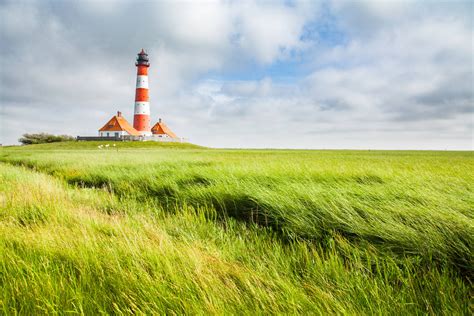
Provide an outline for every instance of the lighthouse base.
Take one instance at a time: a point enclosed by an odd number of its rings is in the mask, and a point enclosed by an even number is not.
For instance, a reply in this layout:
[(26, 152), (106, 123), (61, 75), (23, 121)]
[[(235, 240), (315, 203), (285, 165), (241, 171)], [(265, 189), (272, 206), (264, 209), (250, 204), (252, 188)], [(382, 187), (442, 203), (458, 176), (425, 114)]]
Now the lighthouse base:
[(150, 131), (137, 131), (139, 132), (141, 136), (152, 136), (152, 132)]
[(189, 142), (188, 138), (180, 138), (182, 137), (176, 138), (167, 137), (147, 136), (139, 136), (126, 135), (122, 136), (117, 136), (119, 137), (113, 136), (106, 137), (100, 136), (77, 136), (76, 139), (78, 141), (131, 141), (144, 141), (165, 142), (181, 142), (179, 143)]

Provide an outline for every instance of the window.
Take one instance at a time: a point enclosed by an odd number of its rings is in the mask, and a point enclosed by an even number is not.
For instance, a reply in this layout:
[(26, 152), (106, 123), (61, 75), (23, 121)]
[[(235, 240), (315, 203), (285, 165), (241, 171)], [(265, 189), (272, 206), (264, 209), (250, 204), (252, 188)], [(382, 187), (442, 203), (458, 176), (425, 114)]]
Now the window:
[(115, 137), (119, 137), (119, 133), (117, 132), (115, 132)]
[(107, 137), (109, 137), (109, 132), (107, 132)]

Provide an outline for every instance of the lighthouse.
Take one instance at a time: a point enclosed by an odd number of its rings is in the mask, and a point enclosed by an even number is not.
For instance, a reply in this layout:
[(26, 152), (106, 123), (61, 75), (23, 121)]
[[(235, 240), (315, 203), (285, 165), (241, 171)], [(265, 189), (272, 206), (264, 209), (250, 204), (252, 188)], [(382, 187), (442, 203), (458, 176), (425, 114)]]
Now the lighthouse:
[(150, 112), (149, 97), (148, 72), (148, 68), (150, 65), (147, 53), (142, 49), (138, 54), (135, 64), (137, 68), (137, 72), (136, 89), (134, 111), (134, 116), (133, 127), (138, 131), (140, 135), (148, 136), (152, 135), (150, 127)]
[(163, 141), (178, 141), (182, 142), (184, 138), (179, 138), (160, 118), (157, 123), (150, 129), (150, 115), (148, 73), (149, 63), (148, 54), (142, 49), (138, 54), (136, 61), (137, 73), (134, 114), (133, 128), (119, 110), (103, 127), (99, 129), (97, 137), (84, 137), (78, 136), (78, 140), (94, 140), (113, 137), (115, 139), (140, 141), (140, 140)]

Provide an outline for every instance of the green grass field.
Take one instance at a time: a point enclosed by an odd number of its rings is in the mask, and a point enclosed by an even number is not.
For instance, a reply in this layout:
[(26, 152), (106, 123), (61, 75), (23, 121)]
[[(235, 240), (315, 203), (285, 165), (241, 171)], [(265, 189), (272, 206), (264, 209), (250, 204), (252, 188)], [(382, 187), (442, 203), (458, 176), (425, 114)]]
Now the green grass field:
[(98, 143), (78, 142), (0, 148), (0, 310), (5, 314), (105, 313), (130, 314), (140, 313), (199, 314), (377, 314), (381, 315), (418, 314), (468, 315), (472, 313), (474, 225), (474, 157), (472, 152), (258, 150), (215, 150), (187, 144), (159, 143), (117, 143), (117, 148), (97, 149)]

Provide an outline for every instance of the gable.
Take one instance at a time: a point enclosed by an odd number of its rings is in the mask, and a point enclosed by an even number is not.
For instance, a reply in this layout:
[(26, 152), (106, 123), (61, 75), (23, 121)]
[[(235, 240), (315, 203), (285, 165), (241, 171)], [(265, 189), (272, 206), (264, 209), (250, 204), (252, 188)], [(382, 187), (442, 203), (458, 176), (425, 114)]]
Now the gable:
[(177, 138), (177, 135), (168, 128), (167, 125), (162, 122), (158, 122), (153, 126), (151, 130), (153, 134), (158, 135), (167, 135), (172, 138)]
[(122, 116), (113, 116), (101, 129), (100, 127), (99, 132), (108, 131), (114, 132), (119, 131), (124, 131), (131, 135), (135, 136), (139, 136), (140, 134), (137, 130), (130, 125)]

